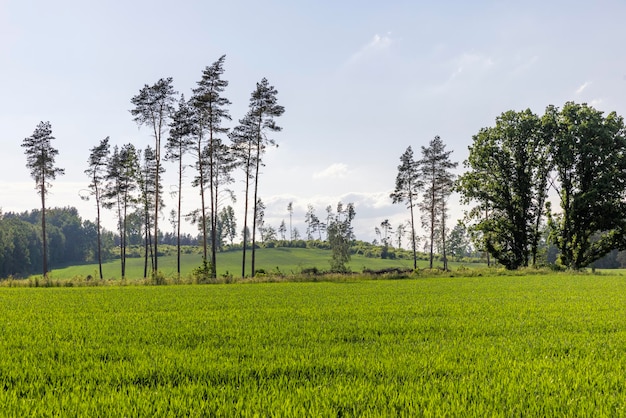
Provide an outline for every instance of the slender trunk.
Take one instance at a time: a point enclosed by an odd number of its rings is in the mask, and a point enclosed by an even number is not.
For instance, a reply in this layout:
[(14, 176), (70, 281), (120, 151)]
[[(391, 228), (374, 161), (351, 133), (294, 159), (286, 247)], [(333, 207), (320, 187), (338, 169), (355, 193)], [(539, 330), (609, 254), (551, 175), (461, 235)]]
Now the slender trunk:
[(184, 147), (180, 146), (179, 151), (179, 168), (178, 191), (178, 198), (177, 221), (177, 274), (180, 279), (181, 267), (181, 217), (182, 195), (182, 178), (183, 166), (182, 164), (183, 148)]
[[(488, 205), (486, 205), (485, 208), (485, 219), (487, 220), (489, 218)], [(489, 251), (486, 251), (487, 257), (487, 264), (489, 268), (490, 266), (490, 255)]]
[(100, 202), (100, 197), (99, 193), (98, 184), (95, 179), (95, 173), (94, 175), (95, 195), (97, 211), (97, 243), (98, 259), (99, 271), (99, 275), (101, 280), (103, 279), (102, 264), (102, 256), (101, 233), (101, 225)]
[(413, 196), (412, 192), (409, 192), (409, 201), (411, 220), (411, 238), (412, 242), (413, 260), (413, 269), (416, 270), (417, 268), (417, 260), (416, 241), (415, 230), (414, 215), (414, 211)]
[(242, 272), (242, 278), (246, 277), (245, 276), (246, 252), (247, 242), (247, 224), (249, 204), (249, 170), (247, 167), (246, 172), (246, 182), (245, 193), (244, 216), (243, 241)]
[(159, 151), (157, 150), (156, 172), (155, 191), (155, 204), (154, 219), (155, 223), (154, 228), (154, 251), (153, 274), (155, 274), (158, 270), (158, 225), (159, 203), (159, 184), (160, 177), (159, 173), (160, 169), (160, 162)]
[(211, 232), (211, 278), (216, 278), (216, 241), (217, 243), (216, 234), (216, 196), (214, 192), (215, 188), (214, 185), (215, 181), (214, 153), (215, 151), (214, 146), (213, 129), (211, 125), (209, 132), (209, 179), (210, 201), (210, 210)]
[(122, 214), (123, 214), (121, 201), (121, 197), (119, 193), (119, 188), (118, 186), (117, 202), (118, 224), (118, 228), (120, 243), (120, 260), (121, 264), (120, 266), (122, 279), (124, 276), (124, 257), (122, 237), (123, 237), (123, 221)]
[(42, 217), (41, 215), (42, 223), (42, 233), (43, 255), (43, 277), (47, 279), (48, 267), (47, 241), (46, 226), (46, 221), (45, 198), (45, 177), (42, 178), (41, 191), (40, 189), (42, 208)]
[(435, 188), (433, 183), (431, 190), (431, 199), (430, 216), (431, 220), (430, 231), (430, 269), (434, 268), (433, 267), (434, 242), (435, 232)]
[(124, 194), (123, 218), (122, 222), (123, 226), (121, 235), (122, 257), (122, 279), (126, 278), (126, 251), (127, 239), (126, 235), (127, 227), (127, 201), (128, 197)]
[(445, 217), (445, 200), (442, 196), (442, 206), (441, 211), (442, 209), (441, 218), (441, 224), (442, 230), (441, 228), (442, 244), (442, 253), (444, 267), (444, 271), (448, 271), (448, 263), (446, 249), (446, 240)]
[(259, 119), (259, 126), (257, 136), (257, 147), (255, 166), (255, 173), (254, 196), (254, 200), (253, 207), (254, 205), (253, 216), (252, 241), (251, 271), (251, 276), (254, 277), (255, 275), (255, 244), (257, 212), (258, 188), (258, 181), (260, 165), (261, 141), (261, 116)]
[(204, 182), (205, 184), (204, 175), (204, 164), (202, 154), (202, 127), (200, 127), (200, 131), (198, 139), (197, 149), (198, 153), (198, 168), (200, 180), (201, 208), (201, 226), (202, 230), (203, 250), (203, 261), (207, 262), (207, 248), (206, 225), (206, 206), (205, 199)]
[(150, 231), (150, 227), (148, 217), (148, 211), (146, 211), (145, 216), (144, 231), (145, 235), (144, 240), (144, 270), (143, 275), (144, 279), (147, 278), (148, 270), (148, 258), (151, 251), (151, 244), (149, 239)]
[[(143, 274), (144, 280), (148, 275), (148, 264), (149, 254), (151, 251), (151, 243), (149, 239), (150, 231), (149, 212), (148, 199), (147, 176), (147, 172), (145, 181), (146, 181), (143, 192), (144, 196), (144, 255), (144, 269)], [(154, 271), (154, 266), (155, 265), (151, 264), (152, 271)]]
[(161, 134), (163, 118), (163, 113), (161, 113), (159, 119), (158, 126), (158, 130), (155, 130), (155, 155), (156, 163), (155, 186), (155, 190), (154, 227), (154, 241), (153, 266), (153, 276), (155, 276), (158, 271), (158, 218), (160, 207), (159, 208), (160, 194), (160, 168)]
[(213, 278), (217, 278), (216, 255), (217, 252), (220, 247), (220, 238), (218, 232), (218, 222), (219, 218), (218, 214), (219, 208), (218, 200), (219, 192), (219, 168), (216, 164), (215, 172), (216, 176), (215, 178), (214, 185), (215, 190), (214, 195), (215, 202), (214, 215), (212, 225), (215, 235), (214, 239), (215, 243), (214, 247), (214, 251), (212, 255), (213, 259)]
[(250, 174), (251, 152), (251, 146), (249, 146), (248, 151), (245, 174), (246, 179), (245, 194), (244, 217), (243, 240), (243, 245), (242, 268), (242, 278), (246, 277), (245, 276), (246, 255), (247, 241), (247, 224), (249, 208), (249, 192)]

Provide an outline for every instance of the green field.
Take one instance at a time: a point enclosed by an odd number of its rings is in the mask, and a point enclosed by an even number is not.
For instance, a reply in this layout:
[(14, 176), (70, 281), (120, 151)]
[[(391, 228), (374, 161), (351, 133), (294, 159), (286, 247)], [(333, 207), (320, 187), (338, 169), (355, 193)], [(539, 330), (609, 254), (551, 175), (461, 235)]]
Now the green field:
[(344, 282), (236, 284), (225, 285), (123, 286), (69, 288), (0, 288), (0, 353), (0, 414), (10, 416), (482, 416), (622, 416), (626, 415), (626, 279), (620, 275), (552, 275), (394, 280), (356, 280)]
[[(331, 255), (330, 250), (297, 248), (263, 248), (256, 251), (256, 269), (264, 269), (267, 273), (279, 271), (285, 274), (299, 274), (303, 268), (316, 267), (320, 270), (329, 270)], [(360, 272), (365, 268), (376, 270), (391, 267), (413, 268), (413, 260), (370, 258), (358, 255), (354, 255), (348, 265), (354, 272)], [(230, 273), (235, 277), (241, 277), (242, 251), (237, 251), (217, 253), (218, 276)], [(97, 264), (90, 264), (53, 269), (49, 275), (54, 279), (66, 279), (80, 276), (85, 277), (89, 275), (97, 277)], [(181, 276), (189, 276), (193, 269), (200, 266), (202, 259), (200, 254), (181, 254)], [(144, 258), (128, 258), (127, 263), (127, 278), (132, 279), (143, 278)], [(159, 258), (159, 268), (167, 278), (172, 278), (176, 276), (176, 255), (168, 255)], [(120, 279), (120, 260), (114, 260), (103, 264), (103, 275), (105, 279)], [(423, 268), (428, 267), (428, 262), (424, 260), (418, 260), (418, 267)], [(455, 268), (461, 264), (451, 262), (450, 267)], [(247, 276), (250, 270), (250, 262), (248, 258), (247, 263)]]

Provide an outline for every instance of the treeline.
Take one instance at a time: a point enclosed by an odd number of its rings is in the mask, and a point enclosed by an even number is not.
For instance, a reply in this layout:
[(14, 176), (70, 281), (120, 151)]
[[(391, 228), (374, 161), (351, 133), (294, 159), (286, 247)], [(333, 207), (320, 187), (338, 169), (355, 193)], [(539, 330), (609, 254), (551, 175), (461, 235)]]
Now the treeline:
[[(0, 277), (17, 276), (25, 276), (41, 270), (43, 245), (40, 209), (19, 213), (8, 212), (4, 214), (0, 213)], [(57, 266), (76, 264), (87, 262), (94, 262), (97, 251), (96, 225), (88, 220), (83, 221), (74, 207), (47, 209), (47, 242), (50, 263)], [(111, 258), (115, 247), (115, 238), (112, 232), (103, 231), (102, 238), (104, 252), (107, 258)]]

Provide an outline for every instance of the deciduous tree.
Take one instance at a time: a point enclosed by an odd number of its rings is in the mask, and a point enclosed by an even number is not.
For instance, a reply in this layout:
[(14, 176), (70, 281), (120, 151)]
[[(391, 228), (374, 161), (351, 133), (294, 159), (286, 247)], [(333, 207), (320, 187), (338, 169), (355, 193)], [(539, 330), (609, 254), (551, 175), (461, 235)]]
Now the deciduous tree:
[(353, 203), (348, 203), (344, 208), (343, 203), (339, 201), (336, 212), (331, 217), (329, 225), (327, 229), (329, 243), (332, 251), (331, 270), (334, 272), (344, 273), (349, 271), (345, 263), (350, 262), (351, 254), (351, 246), (355, 238), (352, 225), (352, 222), (356, 214)]
[(552, 218), (553, 239), (560, 252), (560, 262), (571, 269), (581, 269), (615, 249), (626, 250), (626, 133), (623, 118), (612, 112), (605, 116), (599, 111), (588, 105), (569, 102), (560, 111), (552, 106), (547, 109), (544, 118), (546, 128), (552, 140), (551, 148), (557, 179), (556, 185), (562, 214)]
[[(544, 211), (544, 204), (547, 194), (547, 180), (551, 165), (549, 154), (548, 139), (540, 118), (529, 110), (520, 112), (508, 111), (497, 117), (495, 126), (481, 129), (473, 138), (473, 143), (469, 148), (470, 154), (464, 165), (469, 169), (458, 179), (457, 187), (464, 202), (477, 202), (479, 206), (469, 214), (474, 221), (473, 229), (480, 232), (485, 249), (509, 270), (528, 265), (530, 260), (534, 262), (540, 235), (539, 227)], [(483, 216), (488, 207), (488, 216)]]

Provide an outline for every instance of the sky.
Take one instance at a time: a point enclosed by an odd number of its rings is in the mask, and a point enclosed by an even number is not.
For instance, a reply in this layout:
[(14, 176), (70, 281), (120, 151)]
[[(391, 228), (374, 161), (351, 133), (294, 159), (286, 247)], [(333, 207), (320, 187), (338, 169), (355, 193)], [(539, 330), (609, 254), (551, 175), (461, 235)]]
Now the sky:
[[(408, 208), (390, 202), (400, 156), (411, 145), (419, 158), (422, 147), (439, 134), (461, 173), (473, 136), (483, 127), (494, 126), (496, 117), (506, 111), (528, 109), (540, 115), (548, 105), (562, 106), (567, 100), (589, 104), (602, 111), (626, 115), (626, 57), (624, 53), (626, 4), (623, 0), (568, 1), (552, 0), (507, 1), (335, 0), (265, 1), (157, 0), (95, 1), (85, 0), (0, 0), (0, 206), (3, 212), (32, 210), (41, 206), (21, 145), (41, 121), (50, 121), (55, 139), (52, 144), (59, 152), (57, 163), (66, 173), (52, 183), (46, 207), (75, 206), (83, 218), (95, 220), (95, 202), (80, 200), (90, 182), (84, 173), (90, 149), (107, 136), (115, 146), (131, 142), (139, 148), (154, 144), (149, 130), (132, 122), (130, 100), (144, 85), (172, 76), (176, 90), (188, 98), (205, 68), (226, 54), (224, 79), (230, 81), (224, 96), (230, 100), (231, 128), (245, 113), (255, 84), (265, 76), (278, 91), (278, 101), (286, 110), (277, 122), (284, 130), (271, 136), (279, 146), (268, 151), (260, 178), (260, 196), (266, 205), (266, 222), (278, 229), (281, 220), (290, 221), (286, 206), (293, 201), (293, 223), (304, 236), (306, 207), (311, 204), (321, 219), (328, 205), (355, 203), (354, 229), (358, 240), (375, 240), (374, 228), (387, 218), (394, 228), (409, 218)], [(176, 181), (176, 166), (166, 162), (164, 230), (172, 229), (165, 221), (175, 202), (169, 195)], [(232, 187), (238, 199), (234, 205), (239, 225), (243, 225), (243, 182), (240, 174)], [(188, 187), (182, 192), (187, 211), (199, 207), (199, 190)], [(450, 200), (452, 224), (468, 209), (453, 195)], [(114, 231), (113, 213), (105, 214), (105, 226)], [(188, 184), (194, 172), (187, 171)]]

